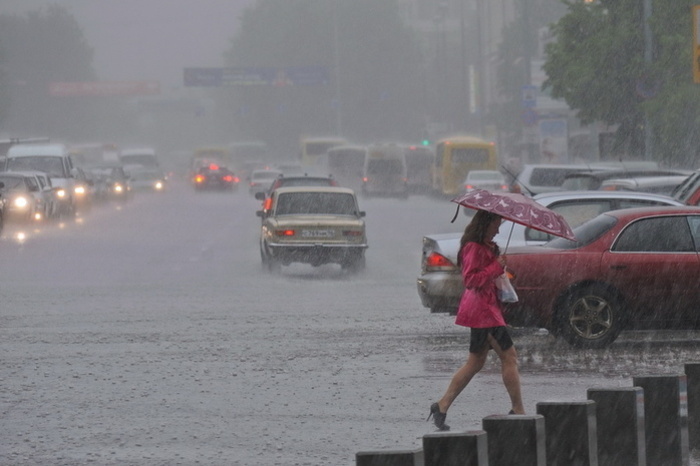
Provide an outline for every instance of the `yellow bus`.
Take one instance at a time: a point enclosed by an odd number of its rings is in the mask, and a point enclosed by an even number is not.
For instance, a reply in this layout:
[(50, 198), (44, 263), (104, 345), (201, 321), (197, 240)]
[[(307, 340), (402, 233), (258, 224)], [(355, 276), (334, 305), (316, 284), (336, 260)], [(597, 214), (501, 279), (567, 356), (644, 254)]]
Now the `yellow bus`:
[(498, 170), (498, 157), (494, 143), (476, 137), (466, 136), (457, 136), (455, 137), (445, 138), (437, 142), (435, 160), (432, 171), (433, 189), (436, 193), (451, 196), (455, 196), (463, 192), (463, 182), (470, 170)]
[(348, 141), (339, 137), (302, 137), (300, 141), (300, 159), (302, 167), (309, 167), (318, 168), (317, 165), (320, 158), (330, 149), (337, 146), (348, 144)]

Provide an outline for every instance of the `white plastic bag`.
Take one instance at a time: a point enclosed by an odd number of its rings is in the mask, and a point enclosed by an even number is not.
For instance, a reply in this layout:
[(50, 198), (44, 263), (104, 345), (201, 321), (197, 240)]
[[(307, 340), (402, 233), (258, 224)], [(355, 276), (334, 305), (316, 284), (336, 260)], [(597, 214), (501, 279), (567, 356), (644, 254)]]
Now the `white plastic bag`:
[(504, 303), (513, 303), (518, 301), (518, 296), (508, 277), (507, 271), (502, 274), (502, 275), (496, 278), (495, 283), (498, 289), (498, 296), (500, 301)]

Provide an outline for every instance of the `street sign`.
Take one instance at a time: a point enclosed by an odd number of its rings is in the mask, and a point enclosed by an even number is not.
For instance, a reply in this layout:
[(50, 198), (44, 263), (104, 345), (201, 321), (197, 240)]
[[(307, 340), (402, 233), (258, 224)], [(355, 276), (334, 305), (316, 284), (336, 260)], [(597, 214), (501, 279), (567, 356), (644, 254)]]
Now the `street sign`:
[(692, 7), (693, 39), (693, 62), (692, 66), (694, 83), (700, 84), (700, 5), (696, 5)]
[(49, 94), (55, 97), (82, 96), (141, 95), (160, 94), (160, 83), (157, 81), (96, 81), (94, 82), (51, 82), (49, 85)]
[(525, 108), (534, 108), (537, 102), (538, 88), (533, 85), (523, 85), (522, 88), (522, 106)]
[(240, 67), (218, 68), (184, 68), (184, 86), (193, 87), (216, 87), (239, 86), (272, 86), (277, 87), (319, 85), (327, 85), (330, 80), (327, 68), (322, 66), (302, 66), (281, 68), (271, 67)]

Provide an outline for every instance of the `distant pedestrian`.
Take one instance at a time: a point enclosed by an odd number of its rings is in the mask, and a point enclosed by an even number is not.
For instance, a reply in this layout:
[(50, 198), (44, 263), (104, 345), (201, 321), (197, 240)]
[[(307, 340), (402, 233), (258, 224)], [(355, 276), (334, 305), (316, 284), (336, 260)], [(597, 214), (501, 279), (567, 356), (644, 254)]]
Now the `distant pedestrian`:
[(495, 279), (504, 273), (506, 264), (506, 256), (501, 256), (499, 248), (492, 240), (498, 232), (502, 220), (500, 216), (479, 209), (467, 226), (461, 239), (458, 260), (465, 287), (459, 306), (455, 324), (471, 328), (471, 335), (468, 359), (465, 364), (456, 371), (443, 397), (431, 405), (428, 420), (432, 417), (436, 427), (441, 430), (449, 430), (449, 426), (445, 424), (447, 411), (457, 397), (467, 386), (471, 380), (484, 366), (490, 349), (495, 351), (501, 362), (503, 382), (511, 400), (511, 408), (509, 414), (524, 414), (516, 350), (507, 329), (498, 295)]

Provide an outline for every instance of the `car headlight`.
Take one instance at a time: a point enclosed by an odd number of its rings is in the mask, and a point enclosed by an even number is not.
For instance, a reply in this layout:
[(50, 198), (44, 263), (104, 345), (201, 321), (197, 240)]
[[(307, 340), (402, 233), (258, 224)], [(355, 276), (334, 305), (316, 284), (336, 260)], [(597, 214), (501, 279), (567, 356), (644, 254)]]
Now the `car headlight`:
[(76, 186), (74, 192), (78, 195), (84, 195), (86, 192), (86, 190), (84, 186)]
[(120, 193), (123, 191), (123, 186), (119, 184), (115, 184), (113, 188), (115, 192)]
[(60, 189), (56, 191), (56, 193), (57, 197), (61, 198), (65, 198), (67, 195), (65, 189)]
[(29, 204), (29, 202), (27, 198), (22, 196), (19, 196), (14, 199), (13, 204), (18, 208), (26, 208)]
[(155, 188), (156, 190), (160, 190), (163, 189), (163, 182), (159, 181), (158, 180), (155, 184)]

